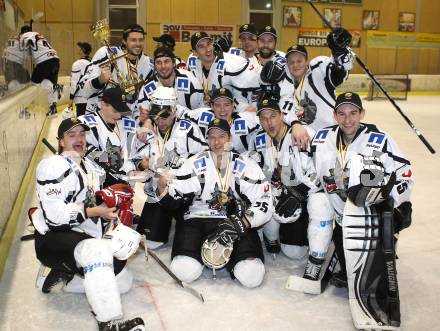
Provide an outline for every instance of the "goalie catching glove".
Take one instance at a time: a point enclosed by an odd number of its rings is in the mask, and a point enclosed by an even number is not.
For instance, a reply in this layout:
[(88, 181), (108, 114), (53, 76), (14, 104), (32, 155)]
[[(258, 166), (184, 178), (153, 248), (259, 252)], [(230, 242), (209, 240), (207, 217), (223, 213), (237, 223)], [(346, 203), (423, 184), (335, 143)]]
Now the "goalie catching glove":
[(128, 226), (132, 226), (133, 220), (133, 212), (132, 208), (134, 192), (130, 186), (126, 184), (115, 184), (106, 188), (95, 193), (97, 200), (98, 205), (103, 201), (109, 208), (116, 207), (119, 211), (119, 217), (122, 223)]
[(273, 214), (273, 218), (279, 223), (292, 223), (298, 220), (302, 213), (302, 201), (305, 201), (305, 198), (302, 193), (299, 192), (293, 188), (288, 189), (284, 187), (281, 189), (281, 193), (276, 199), (276, 203), (275, 210)]
[(285, 69), (283, 65), (277, 62), (273, 61), (268, 61), (264, 66), (261, 71), (260, 77), (263, 82), (269, 84), (276, 84), (283, 80), (285, 76)]
[(396, 181), (396, 176), (394, 172), (390, 175), (386, 176), (386, 172), (382, 163), (376, 156), (363, 156), (358, 154), (353, 156), (350, 161), (350, 174), (348, 192), (347, 194), (349, 199), (358, 207), (367, 206), (380, 203), (388, 197)]

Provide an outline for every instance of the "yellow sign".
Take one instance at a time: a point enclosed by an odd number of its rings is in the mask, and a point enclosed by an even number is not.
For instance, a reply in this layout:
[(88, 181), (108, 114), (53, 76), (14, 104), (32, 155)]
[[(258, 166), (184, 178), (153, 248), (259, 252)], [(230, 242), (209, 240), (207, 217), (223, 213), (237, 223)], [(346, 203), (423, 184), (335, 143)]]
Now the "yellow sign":
[(403, 32), (394, 32), (378, 31), (368, 30), (367, 33), (367, 46), (373, 48), (405, 48), (409, 49), (428, 48), (440, 48), (440, 34), (432, 33), (425, 33)]

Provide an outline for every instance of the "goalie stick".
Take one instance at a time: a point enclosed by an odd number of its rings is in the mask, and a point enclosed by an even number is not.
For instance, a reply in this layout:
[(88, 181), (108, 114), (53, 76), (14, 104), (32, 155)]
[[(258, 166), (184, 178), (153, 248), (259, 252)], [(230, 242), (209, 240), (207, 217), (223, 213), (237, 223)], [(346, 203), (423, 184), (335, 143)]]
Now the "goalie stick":
[[(374, 76), (360, 58), (350, 49), (350, 51), (355, 58), (357, 62), (362, 68), (369, 77), (382, 92), (391, 103), (394, 107), (404, 119), (406, 122), (413, 130), (419, 138), (424, 144), (432, 154), (435, 154), (436, 152), (422, 134), (415, 126), (405, 113), (403, 112), (394, 100), (392, 99), (384, 88)], [(312, 0), (307, 0), (307, 1), (325, 24), (329, 29), (333, 30), (332, 26), (327, 20), (319, 11), (316, 7), (311, 1)]]
[(309, 294), (321, 294), (325, 290), (337, 264), (338, 260), (336, 255), (335, 248), (333, 242), (331, 242), (328, 249), (325, 260), (322, 266), (318, 280), (313, 280), (307, 279), (297, 275), (291, 275), (288, 279), (286, 285), (286, 289), (297, 291)]

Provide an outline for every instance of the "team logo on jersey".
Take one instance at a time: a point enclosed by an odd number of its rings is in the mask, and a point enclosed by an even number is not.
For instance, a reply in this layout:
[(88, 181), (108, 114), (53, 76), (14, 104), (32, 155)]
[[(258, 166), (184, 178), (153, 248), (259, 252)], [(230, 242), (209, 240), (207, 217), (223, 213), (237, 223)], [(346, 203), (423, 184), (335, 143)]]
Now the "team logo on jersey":
[(125, 118), (123, 120), (123, 126), (126, 131), (131, 132), (135, 132), (136, 130), (136, 124), (134, 120)]
[(255, 141), (256, 149), (260, 149), (266, 147), (267, 142), (266, 141), (266, 135), (264, 132), (263, 134), (257, 135), (255, 139)]
[(286, 59), (285, 58), (280, 56), (281, 57), (276, 57), (275, 60), (275, 62), (280, 64), (283, 65), (286, 63)]
[(84, 115), (83, 117), (85, 121), (86, 121), (89, 126), (92, 126), (97, 124), (96, 119), (93, 115)]
[(230, 200), (231, 202), (231, 200), (235, 197), (231, 188), (228, 188), (227, 192), (224, 192), (219, 189), (218, 184), (219, 183), (215, 183), (214, 191), (211, 194), (212, 198), (206, 202), (208, 203), (210, 209), (217, 210), (223, 210), (224, 214), (226, 211), (226, 206)]
[(61, 194), (61, 188), (59, 189), (54, 188), (50, 188), (46, 193), (47, 196), (54, 195), (58, 196), (59, 195)]
[(189, 56), (188, 62), (188, 66), (190, 69), (191, 70), (195, 70), (196, 66), (196, 58), (195, 56), (191, 56), (190, 58)]
[(202, 112), (199, 119), (199, 125), (207, 126), (213, 119), (214, 116), (215, 115), (209, 112)]
[(236, 134), (246, 134), (247, 132), (246, 127), (246, 123), (244, 119), (239, 119), (234, 121), (234, 130)]
[(237, 48), (231, 48), (230, 53), (234, 55), (238, 55), (239, 56), (241, 52), (241, 50)]
[(186, 129), (190, 128), (191, 124), (189, 121), (185, 120), (180, 120), (179, 123), (179, 128), (184, 130), (188, 130)]
[[(381, 133), (376, 133), (372, 132), (369, 137), (368, 142), (368, 143), (378, 145), (382, 145), (383, 141), (385, 137), (385, 135)], [(373, 146), (369, 145), (368, 146), (372, 147), (376, 147), (378, 146)]]
[(196, 173), (199, 174), (205, 171), (206, 169), (206, 159), (203, 155), (202, 157), (195, 160), (194, 163), (194, 168)]
[(222, 60), (219, 60), (216, 66), (217, 73), (220, 75), (223, 75), (224, 73), (224, 69), (225, 63), (224, 59), (220, 59)]
[(241, 160), (237, 158), (234, 163), (233, 172), (234, 174), (240, 176), (244, 171), (246, 164)]
[(329, 130), (327, 129), (322, 129), (324, 130), (319, 130), (316, 134), (313, 140), (313, 143), (324, 143), (327, 137)]
[(144, 86), (144, 90), (147, 95), (149, 95), (153, 93), (156, 89), (157, 88), (155, 82), (153, 81), (149, 83)]
[(190, 86), (189, 79), (187, 78), (177, 78), (177, 91), (187, 93), (191, 92), (190, 91)]

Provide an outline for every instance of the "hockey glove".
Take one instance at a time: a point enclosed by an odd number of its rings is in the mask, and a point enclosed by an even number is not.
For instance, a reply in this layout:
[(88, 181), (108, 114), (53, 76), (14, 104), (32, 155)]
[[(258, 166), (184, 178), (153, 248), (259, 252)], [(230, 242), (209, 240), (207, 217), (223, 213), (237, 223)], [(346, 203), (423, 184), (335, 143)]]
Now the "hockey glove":
[(317, 111), (317, 107), (315, 103), (308, 97), (308, 93), (306, 91), (304, 97), (300, 102), (300, 107), (301, 107), (297, 113), (298, 119), (307, 124), (311, 124), (314, 120), (316, 116)]
[(352, 35), (345, 29), (341, 27), (337, 28), (336, 28), (331, 32), (327, 35), (327, 40), (328, 46), (332, 52), (333, 56), (338, 55), (346, 52), (346, 49), (350, 44), (352, 40)]
[(410, 226), (411, 225), (412, 217), (412, 203), (408, 201), (402, 202), (399, 206), (394, 209), (394, 226), (395, 232), (399, 232), (404, 229)]
[(285, 69), (283, 65), (277, 62), (271, 61), (270, 61), (266, 63), (261, 71), (260, 77), (263, 82), (269, 84), (276, 84), (283, 80), (285, 76)]
[(244, 218), (245, 210), (245, 204), (241, 201), (236, 199), (232, 199), (226, 206), (226, 213), (227, 217), (229, 217), (236, 216), (241, 219), (243, 216)]
[(119, 211), (119, 217), (121, 221), (124, 225), (131, 226), (133, 217), (133, 212), (132, 208), (134, 192), (130, 186), (126, 184), (115, 184), (106, 188), (95, 193), (98, 205), (103, 201), (109, 208), (116, 207)]
[(229, 50), (232, 44), (226, 37), (221, 36), (221, 37), (218, 38), (213, 45), (216, 53), (220, 53), (225, 52), (226, 54)]
[(396, 176), (394, 172), (386, 178), (384, 166), (381, 161), (375, 156), (369, 156), (365, 157), (360, 155), (354, 155), (350, 161), (350, 172), (349, 185), (347, 195), (350, 200), (358, 207), (367, 206), (380, 203), (388, 197), (396, 181)]
[(244, 222), (237, 216), (234, 215), (229, 218), (219, 221), (216, 229), (207, 239), (211, 242), (218, 242), (225, 246), (229, 246), (233, 244), (238, 238), (244, 236), (246, 233), (246, 228)]
[[(292, 223), (298, 220), (302, 213), (302, 203), (299, 197), (288, 192), (286, 188), (283, 188), (280, 195), (277, 199), (277, 202), (275, 207), (275, 211), (272, 217), (279, 223)], [(290, 190), (294, 190), (292, 187)]]

